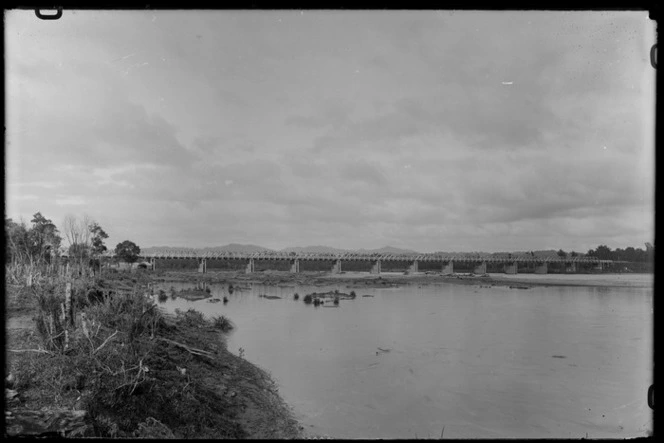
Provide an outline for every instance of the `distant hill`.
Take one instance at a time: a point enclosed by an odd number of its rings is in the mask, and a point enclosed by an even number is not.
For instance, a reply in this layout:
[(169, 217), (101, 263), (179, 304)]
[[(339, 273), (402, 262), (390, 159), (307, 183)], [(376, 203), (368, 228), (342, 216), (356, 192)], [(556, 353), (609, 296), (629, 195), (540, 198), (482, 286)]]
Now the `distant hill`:
[(386, 246), (381, 248), (368, 250), (366, 249), (359, 249), (355, 252), (361, 253), (374, 254), (372, 253), (387, 254), (396, 254), (411, 255), (415, 255), (420, 254), (419, 252), (407, 249), (403, 249), (390, 246)]
[(312, 253), (339, 254), (349, 252), (348, 250), (334, 248), (326, 246), (319, 245), (317, 246), (295, 247), (288, 247), (280, 250), (280, 252), (284, 252), (288, 253), (292, 252), (299, 253)]
[(251, 253), (267, 251), (273, 251), (271, 249), (256, 245), (248, 244), (240, 244), (233, 243), (226, 245), (222, 246), (201, 248), (200, 250), (204, 252), (228, 252), (247, 253)]
[(154, 247), (141, 248), (141, 253), (149, 254), (156, 253), (165, 253), (175, 251), (189, 251), (193, 252), (197, 250), (196, 248), (181, 247), (159, 246)]
[(227, 245), (221, 246), (201, 248), (171, 247), (165, 246), (144, 248), (140, 251), (147, 254), (152, 253), (166, 253), (174, 251), (188, 251), (202, 253), (211, 252), (209, 253), (221, 252), (251, 253), (265, 251), (273, 251), (268, 248), (260, 246), (248, 244), (247, 245), (231, 243)]

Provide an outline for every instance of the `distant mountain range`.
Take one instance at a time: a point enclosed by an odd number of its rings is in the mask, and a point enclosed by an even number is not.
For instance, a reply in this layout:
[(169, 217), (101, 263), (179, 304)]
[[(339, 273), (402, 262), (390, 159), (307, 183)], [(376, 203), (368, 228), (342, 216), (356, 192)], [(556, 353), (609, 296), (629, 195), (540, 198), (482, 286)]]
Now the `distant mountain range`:
[[(365, 249), (349, 250), (334, 248), (322, 245), (301, 247), (290, 247), (279, 250), (275, 250), (256, 245), (231, 243), (223, 246), (200, 248), (172, 247), (167, 246), (149, 247), (141, 250), (145, 253), (164, 253), (174, 251), (188, 251), (201, 253), (230, 252), (242, 253), (269, 252), (281, 252), (338, 254), (351, 252), (355, 252), (365, 254), (371, 254), (375, 253), (384, 254), (418, 255), (423, 253), (412, 250), (399, 248), (388, 246), (376, 249)], [(461, 257), (507, 257), (511, 254), (512, 257), (524, 257), (533, 256), (530, 251), (504, 252), (493, 253), (481, 252), (456, 252), (438, 251), (434, 254), (454, 255)], [(541, 258), (549, 257), (554, 258), (558, 258), (556, 250), (538, 250), (533, 252), (534, 257)], [(586, 254), (579, 253), (579, 257)]]
[(251, 253), (265, 251), (273, 251), (270, 249), (255, 245), (247, 244), (246, 245), (242, 244), (231, 243), (223, 246), (199, 248), (175, 247), (166, 246), (150, 247), (142, 249), (141, 252), (148, 253), (164, 253), (174, 251), (187, 251), (204, 253), (207, 252), (226, 252)]

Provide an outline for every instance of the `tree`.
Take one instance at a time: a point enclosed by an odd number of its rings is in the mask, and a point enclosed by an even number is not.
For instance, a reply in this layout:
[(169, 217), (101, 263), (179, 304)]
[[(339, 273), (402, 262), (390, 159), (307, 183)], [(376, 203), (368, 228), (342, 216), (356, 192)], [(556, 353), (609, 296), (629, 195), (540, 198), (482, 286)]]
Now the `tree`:
[(126, 240), (118, 244), (115, 249), (115, 254), (122, 260), (128, 263), (132, 263), (136, 262), (140, 253), (140, 248), (134, 243), (128, 240)]
[(33, 214), (32, 225), (33, 225), (28, 234), (29, 244), (31, 256), (39, 263), (50, 262), (51, 254), (59, 249), (62, 238), (60, 236), (58, 230), (51, 220), (46, 218), (39, 212)]
[(65, 235), (69, 243), (68, 254), (72, 263), (76, 263), (81, 269), (92, 264), (93, 268), (99, 265), (99, 256), (104, 253), (107, 249), (103, 241), (108, 238), (108, 235), (98, 223), (85, 214), (79, 219), (69, 213), (65, 218), (63, 223)]
[(572, 256), (570, 257), (577, 257), (578, 255), (578, 253), (574, 251), (572, 251), (570, 255)]
[(91, 256), (90, 243), (90, 231), (89, 227), (92, 223), (90, 217), (85, 214), (79, 219), (69, 213), (65, 218), (63, 224), (63, 231), (69, 243), (68, 253), (71, 264), (77, 264), (80, 271), (88, 263)]
[(90, 231), (89, 227), (93, 222), (89, 216), (84, 214), (80, 220), (69, 213), (65, 218), (63, 224), (63, 231), (67, 240), (70, 245), (79, 244), (89, 245)]
[(14, 264), (21, 263), (28, 261), (30, 252), (28, 234), (28, 229), (24, 221), (17, 223), (10, 218), (5, 218), (5, 225), (6, 249), (6, 262)]
[(646, 242), (645, 244), (646, 250), (646, 261), (652, 263), (654, 260), (654, 255), (655, 251), (654, 246), (650, 243)]
[(602, 260), (611, 260), (612, 258), (612, 252), (610, 248), (605, 245), (601, 245), (596, 248), (594, 256), (599, 259)]
[(89, 227), (89, 230), (92, 236), (91, 242), (92, 254), (97, 257), (107, 251), (107, 247), (104, 244), (104, 240), (108, 238), (108, 234), (99, 226), (97, 222), (93, 222)]
[(94, 272), (101, 272), (101, 255), (108, 250), (103, 241), (108, 238), (108, 234), (101, 227), (97, 222), (93, 222), (89, 227), (89, 230), (92, 236), (91, 239), (91, 258), (90, 263), (92, 266)]
[(557, 253), (558, 256), (562, 258), (566, 258), (567, 256), (567, 254), (564, 250), (560, 249)]

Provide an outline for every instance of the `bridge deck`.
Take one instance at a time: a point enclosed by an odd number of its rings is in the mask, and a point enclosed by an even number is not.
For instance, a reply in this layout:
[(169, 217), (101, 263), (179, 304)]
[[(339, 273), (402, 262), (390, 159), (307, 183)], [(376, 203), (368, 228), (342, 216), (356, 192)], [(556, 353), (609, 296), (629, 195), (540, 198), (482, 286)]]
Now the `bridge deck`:
[[(141, 254), (138, 257), (145, 260), (152, 259), (192, 259), (223, 260), (294, 260), (335, 261), (339, 260), (352, 261), (369, 261), (430, 262), (459, 262), (516, 263), (592, 263), (596, 264), (603, 263), (619, 263), (612, 260), (602, 260), (590, 257), (572, 257), (564, 258), (542, 257), (541, 258), (520, 256), (516, 257), (474, 257), (450, 255), (423, 254), (417, 255), (375, 254), (346, 253), (342, 254), (316, 254), (312, 253), (300, 254), (274, 253), (234, 253), (230, 252), (222, 253), (198, 253), (190, 251), (174, 251), (170, 252)], [(107, 254), (106, 257), (113, 258), (116, 254)]]

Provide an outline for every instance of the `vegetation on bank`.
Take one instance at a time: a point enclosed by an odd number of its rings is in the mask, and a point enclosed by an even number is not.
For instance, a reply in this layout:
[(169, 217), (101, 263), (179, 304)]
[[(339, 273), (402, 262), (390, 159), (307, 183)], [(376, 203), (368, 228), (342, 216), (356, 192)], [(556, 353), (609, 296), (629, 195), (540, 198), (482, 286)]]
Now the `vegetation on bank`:
[(36, 329), (34, 349), (12, 358), (11, 370), (15, 379), (14, 388), (27, 402), (42, 406), (72, 406), (89, 414), (88, 426), (73, 430), (74, 435), (104, 437), (129, 437), (150, 436), (150, 428), (159, 427), (161, 437), (165, 428), (174, 436), (183, 438), (204, 436), (237, 438), (245, 436), (242, 429), (233, 421), (236, 415), (223, 395), (202, 382), (201, 375), (222, 372), (224, 365), (218, 354), (224, 343), (218, 338), (201, 350), (202, 334), (218, 329), (229, 330), (230, 323), (226, 318), (208, 322), (198, 312), (188, 311), (169, 319), (136, 285), (130, 290), (111, 290), (104, 281), (77, 282), (72, 294), (72, 309), (77, 315), (72, 321), (62, 315), (65, 281), (56, 279), (51, 282), (33, 286), (31, 293), (34, 302)]
[[(6, 435), (38, 436), (53, 435), (92, 437), (225, 438), (293, 438), (299, 435), (297, 424), (276, 392), (276, 387), (267, 374), (226, 349), (223, 333), (235, 327), (224, 315), (207, 321), (199, 312), (191, 310), (167, 316), (151, 297), (150, 278), (146, 272), (105, 272), (104, 277), (89, 271), (96, 264), (92, 259), (106, 250), (103, 241), (108, 236), (99, 225), (86, 218), (79, 222), (70, 217), (65, 233), (70, 243), (68, 250), (62, 250), (60, 233), (52, 222), (37, 212), (31, 226), (6, 219), (7, 253), (5, 284), (8, 320), (20, 320), (20, 329), (11, 326), (7, 331), (6, 398)], [(134, 260), (141, 250), (134, 243), (125, 240), (116, 249), (128, 263)], [(69, 252), (68, 266), (61, 266), (60, 254)], [(162, 302), (169, 296), (165, 291), (159, 291), (156, 298)], [(209, 286), (199, 291), (209, 296)], [(170, 296), (179, 295), (171, 287)]]

